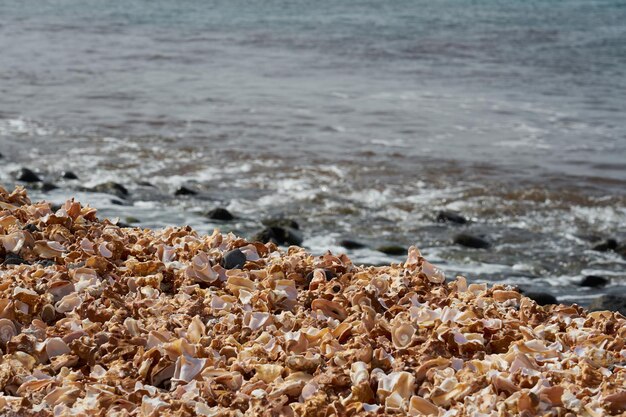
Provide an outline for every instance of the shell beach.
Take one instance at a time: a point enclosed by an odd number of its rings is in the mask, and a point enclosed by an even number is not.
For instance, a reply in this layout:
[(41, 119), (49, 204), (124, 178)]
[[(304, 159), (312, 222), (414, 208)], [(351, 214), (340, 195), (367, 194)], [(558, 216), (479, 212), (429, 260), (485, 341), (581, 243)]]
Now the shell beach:
[(511, 287), (470, 283), (462, 276), (448, 281), (440, 270), (423, 258), (417, 248), (410, 248), (405, 262), (382, 267), (355, 266), (347, 256), (327, 253), (317, 257), (296, 246), (283, 250), (270, 243), (249, 242), (231, 234), (200, 235), (187, 227), (158, 230), (122, 228), (108, 219), (98, 220), (96, 210), (71, 200), (55, 212), (47, 202), (32, 203), (22, 187), (10, 192), (0, 188), (0, 390), (0, 406), (6, 416), (375, 416), (386, 415), (443, 416), (626, 416), (626, 317), (611, 311), (588, 312), (575, 305), (540, 306)]

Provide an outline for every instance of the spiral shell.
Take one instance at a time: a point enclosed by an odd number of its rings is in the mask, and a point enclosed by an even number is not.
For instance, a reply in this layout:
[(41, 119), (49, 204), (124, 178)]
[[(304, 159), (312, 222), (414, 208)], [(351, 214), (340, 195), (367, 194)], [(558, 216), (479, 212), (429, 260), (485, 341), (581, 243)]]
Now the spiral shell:
[(396, 348), (401, 349), (405, 348), (410, 345), (413, 337), (416, 331), (413, 325), (406, 323), (402, 323), (396, 325), (392, 327), (391, 331), (392, 339), (393, 344)]
[(17, 330), (15, 324), (11, 320), (4, 318), (0, 318), (0, 344), (3, 346), (13, 338), (17, 334)]

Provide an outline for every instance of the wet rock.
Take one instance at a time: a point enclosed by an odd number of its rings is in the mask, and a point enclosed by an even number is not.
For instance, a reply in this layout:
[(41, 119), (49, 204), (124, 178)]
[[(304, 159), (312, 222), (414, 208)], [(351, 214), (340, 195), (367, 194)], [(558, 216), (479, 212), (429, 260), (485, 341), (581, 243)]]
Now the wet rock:
[(45, 267), (56, 265), (56, 262), (52, 261), (54, 260), (45, 259), (41, 259), (36, 262), (36, 264), (39, 264)]
[(593, 300), (589, 306), (589, 310), (593, 311), (608, 310), (613, 311), (617, 311), (626, 316), (626, 296), (622, 295), (610, 294), (605, 294)]
[(437, 222), (441, 223), (445, 223), (466, 224), (468, 220), (463, 216), (457, 213), (450, 211), (440, 211), (437, 216)]
[(357, 241), (352, 240), (348, 239), (344, 239), (339, 242), (339, 245), (347, 249), (361, 249), (366, 247), (367, 246)]
[(104, 193), (114, 195), (122, 199), (127, 198), (129, 194), (128, 190), (122, 185), (118, 183), (112, 181), (99, 184), (92, 188), (87, 191)]
[(454, 243), (465, 247), (481, 249), (487, 249), (492, 245), (488, 241), (480, 237), (464, 233), (460, 233), (462, 234), (457, 234), (454, 238)]
[(45, 182), (41, 184), (41, 191), (46, 192), (60, 188), (53, 183)]
[(226, 269), (241, 269), (245, 264), (247, 259), (245, 255), (242, 251), (238, 249), (234, 249), (226, 253), (223, 258), (222, 262), (222, 266)]
[(36, 182), (40, 182), (42, 181), (40, 177), (33, 171), (27, 168), (22, 168), (18, 171), (16, 175), (16, 179), (19, 181), (31, 183)]
[(39, 232), (40, 231), (38, 227), (35, 225), (31, 223), (25, 225), (22, 229), (27, 231), (31, 233)]
[(301, 229), (299, 225), (295, 220), (287, 218), (275, 218), (271, 219), (262, 220), (262, 224), (268, 227), (273, 227), (288, 228), (297, 230)]
[(1, 152), (0, 155), (0, 159), (4, 157), (4, 156)]
[(28, 262), (23, 259), (23, 258), (16, 254), (11, 252), (10, 252), (8, 253), (7, 253), (2, 263), (2, 265), (12, 265), (29, 264)]
[(276, 227), (267, 227), (255, 235), (251, 240), (266, 243), (271, 241), (278, 245), (294, 245), (299, 246), (302, 242), (302, 236), (298, 231), (292, 228)]
[(127, 224), (131, 224), (138, 223), (141, 221), (137, 218), (132, 216), (128, 216), (124, 219)]
[(64, 179), (71, 180), (75, 180), (79, 179), (77, 175), (72, 171), (63, 171), (61, 175), (62, 178)]
[(595, 288), (602, 287), (608, 284), (609, 280), (606, 278), (599, 276), (594, 275), (590, 275), (584, 277), (579, 284), (580, 286), (587, 287)]
[(118, 205), (124, 205), (126, 204), (122, 201), (116, 199), (112, 199), (111, 201), (110, 199), (111, 204)]
[(207, 212), (207, 217), (214, 220), (229, 221), (233, 220), (235, 218), (228, 210), (224, 208), (218, 207)]
[(51, 211), (54, 213), (61, 209), (62, 205), (58, 204), (49, 203)]
[(155, 186), (151, 183), (147, 181), (138, 181), (137, 184), (144, 187), (151, 187), (155, 188)]
[(396, 256), (405, 255), (407, 254), (407, 249), (401, 246), (397, 245), (384, 245), (379, 247), (375, 250), (377, 250), (388, 255)]
[(534, 301), (538, 304), (542, 306), (554, 304), (558, 304), (557, 298), (551, 294), (542, 292), (525, 292), (524, 295)]
[(593, 247), (592, 249), (596, 251), (605, 252), (615, 250), (617, 249), (618, 245), (617, 241), (614, 239), (610, 238), (603, 242), (598, 244)]
[(179, 196), (192, 195), (196, 195), (199, 193), (198, 192), (187, 187), (183, 186), (181, 186), (175, 191), (174, 195)]

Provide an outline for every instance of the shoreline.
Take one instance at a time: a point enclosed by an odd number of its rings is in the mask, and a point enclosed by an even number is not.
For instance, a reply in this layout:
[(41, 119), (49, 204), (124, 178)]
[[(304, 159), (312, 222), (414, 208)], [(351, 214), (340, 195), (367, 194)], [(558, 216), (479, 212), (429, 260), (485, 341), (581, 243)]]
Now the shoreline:
[(0, 219), (3, 256), (0, 287), (1, 405), (17, 414), (68, 415), (74, 412), (116, 412), (120, 415), (329, 415), (392, 415), (543, 415), (550, 412), (591, 416), (626, 413), (626, 317), (610, 311), (589, 312), (579, 306), (553, 305), (541, 307), (509, 286), (469, 283), (462, 276), (450, 282), (412, 246), (405, 261), (382, 267), (358, 267), (345, 255), (313, 256), (295, 245), (284, 251), (272, 243), (249, 242), (232, 234), (199, 235), (188, 227), (155, 230), (119, 227), (106, 219), (98, 221), (95, 209), (70, 200), (53, 214), (48, 203), (31, 203), (22, 187), (10, 193), (0, 188)]

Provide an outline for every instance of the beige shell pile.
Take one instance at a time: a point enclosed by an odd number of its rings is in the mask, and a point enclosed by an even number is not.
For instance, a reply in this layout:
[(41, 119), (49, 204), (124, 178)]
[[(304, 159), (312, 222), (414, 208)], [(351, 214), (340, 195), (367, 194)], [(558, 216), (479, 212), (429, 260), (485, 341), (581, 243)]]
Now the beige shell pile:
[[(282, 252), (271, 244), (250, 243), (232, 235), (201, 236), (189, 228), (146, 230), (118, 227), (107, 220), (97, 221), (95, 209), (70, 201), (53, 213), (48, 203), (31, 204), (21, 187), (10, 194), (0, 187), (0, 279), (0, 414), (19, 416), (170, 416), (189, 415), (212, 416), (311, 416), (420, 415), (443, 416), (583, 416), (626, 415), (626, 318), (614, 312), (588, 313), (578, 306), (541, 307), (508, 287), (469, 284), (462, 277), (445, 284), (443, 274), (411, 247), (405, 264), (366, 268), (353, 265), (345, 255), (312, 256), (296, 246)], [(243, 269), (224, 269), (223, 254), (238, 247), (247, 259)]]

